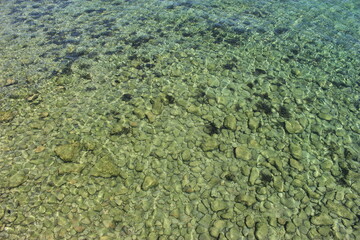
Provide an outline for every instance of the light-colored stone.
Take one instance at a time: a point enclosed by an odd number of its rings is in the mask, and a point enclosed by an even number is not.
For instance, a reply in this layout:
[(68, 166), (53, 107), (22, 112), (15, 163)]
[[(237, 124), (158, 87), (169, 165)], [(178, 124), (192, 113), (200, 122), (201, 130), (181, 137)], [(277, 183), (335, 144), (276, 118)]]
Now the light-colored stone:
[(267, 239), (268, 235), (268, 228), (267, 224), (262, 222), (257, 222), (259, 223), (256, 223), (255, 231), (255, 235), (258, 240), (265, 239)]
[(144, 180), (141, 187), (142, 187), (142, 190), (146, 191), (150, 188), (157, 186), (158, 182), (155, 177), (151, 176), (146, 176), (144, 179)]
[(255, 221), (253, 216), (252, 215), (248, 215), (247, 217), (246, 215), (245, 222), (246, 226), (249, 228), (253, 228), (255, 225)]
[(225, 127), (229, 129), (234, 131), (235, 129), (236, 131), (236, 126), (237, 122), (235, 117), (232, 115), (228, 115), (230, 116), (225, 117), (224, 122), (224, 127)]
[(189, 113), (198, 114), (200, 113), (200, 109), (199, 107), (192, 104), (188, 106), (187, 109), (187, 110)]
[(254, 168), (251, 169), (251, 172), (249, 178), (249, 183), (250, 185), (254, 185), (260, 174), (260, 173), (259, 169), (254, 167)]
[(286, 223), (285, 228), (286, 232), (289, 233), (294, 233), (296, 231), (296, 227), (293, 223), (289, 221), (289, 222)]
[(120, 170), (118, 166), (117, 166), (112, 158), (108, 156), (105, 156), (103, 157), (97, 161), (93, 167), (90, 172), (90, 175), (97, 177), (102, 177), (106, 178), (120, 176)]
[(320, 119), (327, 120), (328, 121), (332, 120), (333, 116), (327, 113), (319, 113), (318, 115)]
[(322, 165), (320, 165), (323, 170), (330, 170), (332, 168), (333, 164), (334, 163), (330, 160), (325, 160), (325, 161), (320, 164)]
[(239, 146), (235, 148), (235, 157), (238, 158), (242, 159), (243, 160), (249, 161), (252, 157), (252, 156), (251, 152), (249, 148), (245, 146)]
[[(14, 188), (19, 186), (23, 184), (27, 179), (27, 177), (25, 173), (21, 171), (18, 172), (8, 178), (6, 182), (7, 182), (6, 186), (3, 186), (9, 188)], [(0, 186), (1, 188), (1, 183)]]
[(319, 199), (320, 199), (321, 195), (313, 191), (308, 185), (304, 184), (302, 187), (310, 198)]
[(158, 97), (152, 100), (152, 112), (156, 115), (158, 115), (162, 113), (163, 109), (163, 105), (160, 97)]
[(219, 211), (223, 210), (227, 208), (227, 203), (224, 201), (217, 199), (211, 202), (211, 209), (216, 212)]
[(218, 148), (219, 144), (215, 138), (210, 138), (206, 139), (204, 143), (201, 146), (202, 150), (206, 152), (207, 151), (209, 151), (214, 150)]
[(0, 111), (0, 122), (8, 122), (14, 119), (15, 115), (16, 114), (10, 111)]
[(116, 226), (115, 222), (111, 219), (105, 219), (104, 221), (103, 219), (103, 224), (106, 228), (110, 228), (112, 229), (116, 227)]
[(249, 117), (248, 125), (249, 129), (254, 130), (255, 130), (259, 127), (260, 123), (258, 119), (251, 117), (250, 119)]
[(286, 132), (293, 133), (299, 133), (303, 132), (303, 128), (298, 121), (294, 120), (289, 120), (291, 121), (286, 121), (285, 124), (285, 129), (288, 131)]
[(322, 213), (322, 214), (315, 216), (311, 218), (311, 223), (315, 225), (331, 225), (335, 222), (334, 221), (328, 214)]
[(351, 220), (356, 219), (356, 215), (353, 213), (347, 208), (343, 205), (339, 203), (337, 203), (333, 201), (328, 201), (326, 206), (330, 209), (329, 210), (335, 213), (339, 216), (344, 218), (349, 219)]
[(256, 200), (255, 196), (244, 193), (243, 195), (243, 193), (238, 195), (235, 198), (235, 202), (241, 203), (249, 207), (250, 206), (252, 206), (256, 201)]
[(284, 183), (282, 178), (280, 177), (282, 176), (275, 176), (274, 179), (274, 188), (279, 192), (283, 192), (284, 190)]
[(60, 145), (55, 147), (55, 152), (58, 157), (65, 162), (75, 162), (77, 159), (79, 155), (80, 151), (80, 144), (78, 143), (73, 143), (71, 144), (66, 144)]
[(238, 228), (239, 227), (233, 226), (235, 227), (231, 227), (229, 231), (225, 233), (226, 239), (231, 240), (236, 240), (241, 239), (242, 235)]
[(209, 76), (207, 82), (209, 86), (210, 87), (211, 87), (215, 88), (220, 86), (220, 81), (214, 76)]
[(290, 166), (296, 169), (300, 172), (302, 172), (304, 169), (303, 165), (298, 161), (292, 158), (291, 158), (289, 162)]
[(226, 222), (222, 220), (216, 220), (213, 224), (209, 231), (211, 236), (217, 238), (219, 237), (220, 233), (226, 225)]
[(149, 111), (148, 110), (145, 114), (149, 122), (151, 123), (155, 122), (156, 118), (156, 115), (153, 113)]
[(59, 166), (58, 172), (60, 175), (68, 173), (79, 173), (84, 169), (86, 165), (84, 164), (68, 163), (63, 163), (63, 164)]
[(5, 214), (5, 207), (4, 207), (0, 205), (0, 219), (2, 219)]
[(191, 157), (191, 151), (188, 149), (187, 149), (183, 151), (181, 155), (183, 161), (190, 161)]
[(298, 159), (302, 159), (302, 155), (303, 157), (301, 146), (299, 144), (291, 143), (290, 144), (290, 152), (291, 154), (294, 158), (300, 160)]

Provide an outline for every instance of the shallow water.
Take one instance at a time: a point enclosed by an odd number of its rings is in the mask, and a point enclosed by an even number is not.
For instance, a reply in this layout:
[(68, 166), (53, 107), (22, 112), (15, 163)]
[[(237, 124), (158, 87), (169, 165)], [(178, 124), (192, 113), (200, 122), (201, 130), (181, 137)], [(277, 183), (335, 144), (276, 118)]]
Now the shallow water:
[(239, 0), (227, 1), (123, 1), (3, 0), (0, 4), (0, 239), (357, 239), (359, 235), (360, 149), (359, 91), (360, 63), (360, 4), (357, 0), (341, 1)]

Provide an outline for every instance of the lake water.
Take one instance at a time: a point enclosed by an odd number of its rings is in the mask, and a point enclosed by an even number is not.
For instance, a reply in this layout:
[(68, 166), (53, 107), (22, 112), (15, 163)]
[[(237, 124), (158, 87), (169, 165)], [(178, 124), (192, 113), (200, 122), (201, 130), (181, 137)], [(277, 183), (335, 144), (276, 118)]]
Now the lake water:
[(360, 93), (360, 2), (356, 0), (257, 0), (202, 1), (120, 0), (31, 0), (1, 0), (0, 8), (0, 239), (150, 239), (229, 239), (358, 239), (360, 232)]

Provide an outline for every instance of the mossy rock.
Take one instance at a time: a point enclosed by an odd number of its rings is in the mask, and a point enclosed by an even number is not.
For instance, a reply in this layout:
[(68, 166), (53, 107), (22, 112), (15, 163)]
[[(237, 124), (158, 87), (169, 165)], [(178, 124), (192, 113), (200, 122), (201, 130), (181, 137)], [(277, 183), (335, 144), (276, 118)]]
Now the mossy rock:
[(74, 143), (70, 144), (66, 144), (60, 145), (55, 147), (55, 152), (58, 157), (65, 162), (75, 162), (78, 157), (80, 154), (80, 149), (81, 151), (80, 144), (78, 143)]
[(97, 161), (91, 170), (90, 173), (91, 176), (108, 178), (113, 177), (120, 176), (120, 174), (121, 172), (119, 167), (117, 166), (112, 158), (108, 156), (105, 156), (103, 157)]
[(3, 122), (8, 122), (14, 119), (15, 115), (16, 114), (10, 111), (0, 111), (0, 123)]

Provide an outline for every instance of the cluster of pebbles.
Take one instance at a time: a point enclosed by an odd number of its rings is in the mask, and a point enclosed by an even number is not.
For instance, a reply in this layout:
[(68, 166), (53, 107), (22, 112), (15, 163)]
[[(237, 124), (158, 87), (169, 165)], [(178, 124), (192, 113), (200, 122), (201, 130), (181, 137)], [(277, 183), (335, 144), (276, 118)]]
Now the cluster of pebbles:
[[(81, 6), (79, 1), (53, 1), (46, 11), (59, 10), (51, 16), (42, 13), (43, 7), (34, 1), (33, 8), (24, 10), (36, 25), (46, 18), (51, 22), (51, 18), (72, 21), (71, 13), (79, 24), (74, 31), (69, 31), (65, 23), (54, 28), (57, 33), (43, 32), (21, 43), (21, 33), (8, 48), (7, 57), (1, 60), (0, 95), (0, 239), (196, 239), (356, 239), (360, 232), (360, 150), (359, 89), (358, 83), (360, 59), (355, 54), (358, 49), (316, 39), (309, 33), (287, 35), (290, 30), (279, 26), (272, 26), (269, 22), (283, 20), (276, 4), (261, 7), (247, 3), (240, 7), (232, 6), (216, 21), (216, 5), (203, 25), (193, 19), (211, 4), (186, 1), (180, 3), (125, 2), (102, 1), (102, 6)], [(18, 59), (29, 68), (22, 73), (12, 73), (7, 64), (15, 47), (32, 44), (34, 48)], [(100, 24), (91, 34), (92, 41), (76, 43), (67, 39), (66, 34), (75, 38), (80, 30), (91, 27), (94, 22)], [(18, 7), (1, 3), (17, 19), (25, 3), (18, 1)], [(143, 17), (162, 6), (164, 13), (150, 19)], [(237, 20), (228, 16), (236, 12), (243, 13), (244, 19)], [(43, 48), (50, 50), (36, 57), (28, 54), (39, 54)], [(115, 28), (116, 16), (123, 35)], [(47, 69), (36, 73), (41, 62)], [(68, 14), (55, 7), (69, 9)], [(135, 16), (125, 15), (125, 9)], [(245, 28), (236, 25), (241, 20)], [(81, 9), (84, 14), (76, 14)]]

